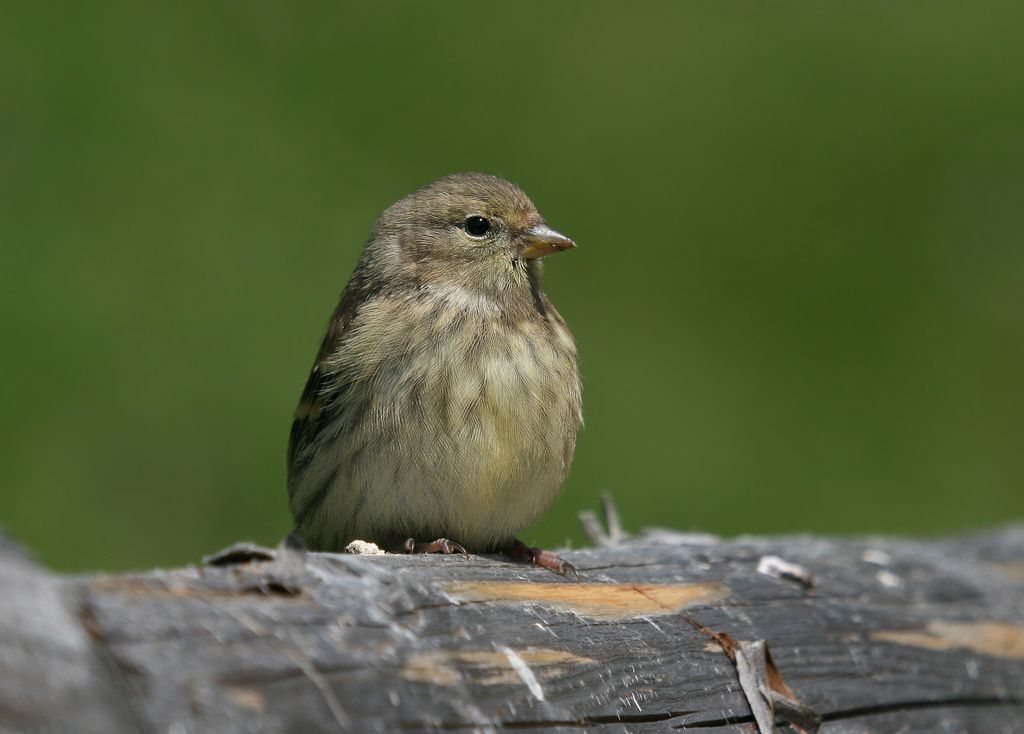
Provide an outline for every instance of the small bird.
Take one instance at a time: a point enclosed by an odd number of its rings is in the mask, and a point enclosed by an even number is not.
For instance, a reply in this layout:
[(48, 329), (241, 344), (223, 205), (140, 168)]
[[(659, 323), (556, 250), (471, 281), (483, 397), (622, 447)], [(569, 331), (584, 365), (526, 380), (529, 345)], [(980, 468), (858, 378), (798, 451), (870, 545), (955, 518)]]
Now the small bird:
[(576, 570), (552, 552), (526, 546), (514, 536), (549, 507), (568, 474), (582, 417), (576, 346), (568, 327), (541, 289), (541, 257), (575, 247), (575, 242), (548, 226), (524, 192), (508, 181), (478, 172), (445, 176), (395, 203), (379, 217), (331, 320), (294, 416), (288, 451), (288, 491), (297, 534), (310, 550), (340, 551), (353, 539), (371, 541), (392, 552), (501, 552), (563, 574)]

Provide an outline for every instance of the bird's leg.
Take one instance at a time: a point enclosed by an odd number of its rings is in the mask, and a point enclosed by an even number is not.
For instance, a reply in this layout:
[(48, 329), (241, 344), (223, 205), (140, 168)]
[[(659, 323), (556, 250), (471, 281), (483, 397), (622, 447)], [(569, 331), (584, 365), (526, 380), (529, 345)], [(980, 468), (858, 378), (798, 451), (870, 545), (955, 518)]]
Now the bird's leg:
[(513, 539), (510, 544), (501, 549), (503, 553), (518, 561), (528, 562), (536, 566), (544, 568), (564, 576), (572, 574), (578, 578), (578, 572), (573, 565), (556, 554), (538, 547), (531, 547), (517, 539)]
[(410, 537), (401, 546), (401, 551), (410, 554), (429, 554), (438, 553), (447, 554), (460, 553), (467, 556), (469, 555), (468, 551), (460, 544), (445, 538), (439, 538), (431, 542), (421, 543), (416, 542), (415, 539)]

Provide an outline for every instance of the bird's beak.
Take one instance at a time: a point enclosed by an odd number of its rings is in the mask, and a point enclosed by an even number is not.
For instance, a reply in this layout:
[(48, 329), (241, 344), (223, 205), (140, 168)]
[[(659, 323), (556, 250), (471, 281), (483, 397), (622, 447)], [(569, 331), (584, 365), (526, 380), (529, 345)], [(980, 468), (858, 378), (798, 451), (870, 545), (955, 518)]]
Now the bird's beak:
[(524, 231), (527, 245), (522, 251), (521, 256), (526, 259), (534, 259), (558, 252), (576, 247), (575, 242), (544, 224), (537, 224)]

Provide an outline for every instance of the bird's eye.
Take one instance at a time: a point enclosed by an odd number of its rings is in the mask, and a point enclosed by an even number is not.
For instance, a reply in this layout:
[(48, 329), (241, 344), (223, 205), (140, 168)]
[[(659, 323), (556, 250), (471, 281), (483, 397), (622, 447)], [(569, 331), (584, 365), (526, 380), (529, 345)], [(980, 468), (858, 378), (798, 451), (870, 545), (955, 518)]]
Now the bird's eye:
[(491, 223), (484, 217), (478, 215), (468, 216), (464, 223), (464, 226), (467, 233), (475, 237), (480, 237), (486, 234), (491, 228)]

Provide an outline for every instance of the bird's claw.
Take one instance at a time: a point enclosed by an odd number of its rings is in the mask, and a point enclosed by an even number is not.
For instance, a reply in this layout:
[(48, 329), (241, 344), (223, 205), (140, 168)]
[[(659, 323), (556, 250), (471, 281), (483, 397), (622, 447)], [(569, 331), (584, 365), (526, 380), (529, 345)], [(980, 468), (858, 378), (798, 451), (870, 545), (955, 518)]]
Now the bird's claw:
[(411, 554), (432, 554), (436, 553), (445, 554), (459, 553), (468, 557), (469, 554), (465, 547), (458, 543), (445, 538), (439, 538), (433, 541), (424, 543), (417, 543), (414, 538), (408, 538), (402, 545), (402, 551)]
[(573, 575), (578, 581), (579, 575), (577, 569), (570, 563), (555, 553), (538, 547), (531, 547), (519, 540), (515, 540), (503, 551), (515, 560), (527, 562), (539, 567), (546, 569), (563, 576)]

